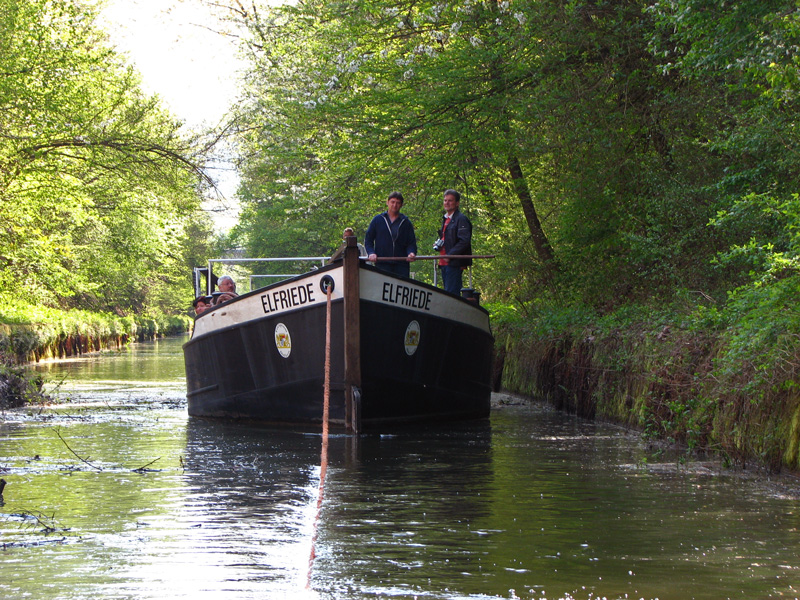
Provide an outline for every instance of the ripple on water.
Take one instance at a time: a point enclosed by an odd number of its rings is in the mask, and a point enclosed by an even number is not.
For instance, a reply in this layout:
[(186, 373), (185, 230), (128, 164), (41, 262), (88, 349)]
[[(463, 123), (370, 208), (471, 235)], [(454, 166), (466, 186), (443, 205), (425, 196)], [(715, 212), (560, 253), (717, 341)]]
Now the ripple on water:
[(9, 482), (0, 509), (0, 595), (45, 600), (203, 598), (314, 598), (342, 600), (385, 597), (445, 599), (520, 598), (626, 598), (695, 599), (795, 597), (800, 568), (800, 499), (762, 477), (733, 474), (710, 462), (686, 463), (652, 455), (637, 437), (621, 429), (584, 421), (522, 402), (495, 402), (491, 422), (360, 437), (331, 436), (323, 500), (318, 509), (321, 437), (315, 433), (191, 419), (187, 416), (180, 344), (153, 347), (70, 364), (70, 374), (58, 392), (71, 400), (59, 406), (5, 412), (0, 429), (0, 475)]

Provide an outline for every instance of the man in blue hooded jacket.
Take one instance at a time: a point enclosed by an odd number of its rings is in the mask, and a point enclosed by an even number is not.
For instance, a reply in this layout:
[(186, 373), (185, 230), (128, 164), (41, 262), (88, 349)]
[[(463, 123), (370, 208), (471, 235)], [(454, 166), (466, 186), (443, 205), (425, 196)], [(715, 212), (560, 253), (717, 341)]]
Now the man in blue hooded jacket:
[(399, 213), (404, 201), (401, 192), (392, 192), (387, 198), (387, 211), (374, 217), (367, 230), (364, 241), (367, 251), (369, 261), (375, 261), (379, 257), (397, 257), (401, 259), (397, 261), (380, 261), (374, 262), (379, 269), (402, 276), (409, 277), (410, 273), (410, 263), (416, 257), (417, 249), (416, 238), (413, 225), (406, 215)]

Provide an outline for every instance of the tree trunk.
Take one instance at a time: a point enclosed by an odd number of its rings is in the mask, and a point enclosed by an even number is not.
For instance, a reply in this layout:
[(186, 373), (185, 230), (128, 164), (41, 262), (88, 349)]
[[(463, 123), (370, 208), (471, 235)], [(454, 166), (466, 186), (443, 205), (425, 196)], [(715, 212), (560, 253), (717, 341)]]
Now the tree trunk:
[(548, 272), (557, 270), (557, 265), (554, 254), (546, 235), (543, 230), (536, 211), (529, 188), (523, 174), (521, 166), (516, 156), (510, 156), (508, 166), (516, 194), (519, 199), (527, 222), (528, 228), (532, 236), (538, 257)]

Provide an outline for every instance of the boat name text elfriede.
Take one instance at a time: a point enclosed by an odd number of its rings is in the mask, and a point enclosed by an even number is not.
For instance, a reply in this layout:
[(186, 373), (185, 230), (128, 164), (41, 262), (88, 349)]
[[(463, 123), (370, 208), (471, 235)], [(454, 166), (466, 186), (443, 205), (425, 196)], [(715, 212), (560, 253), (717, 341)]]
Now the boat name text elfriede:
[(383, 282), (383, 288), (382, 301), (391, 303), (429, 311), (431, 310), (430, 305), (432, 297), (432, 292), (410, 287), (403, 285), (390, 282)]
[(316, 301), (313, 291), (313, 282), (308, 284), (296, 286), (288, 289), (283, 289), (274, 291), (270, 294), (265, 294), (261, 296), (262, 304), (265, 314), (301, 306), (310, 302), (312, 303)]

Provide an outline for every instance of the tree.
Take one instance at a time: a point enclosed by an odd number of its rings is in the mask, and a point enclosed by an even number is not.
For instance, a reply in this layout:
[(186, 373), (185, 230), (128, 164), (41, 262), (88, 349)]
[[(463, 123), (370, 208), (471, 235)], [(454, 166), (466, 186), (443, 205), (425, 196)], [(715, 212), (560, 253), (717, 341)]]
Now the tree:
[[(95, 11), (83, 2), (3, 0), (0, 20), (0, 152), (0, 287), (35, 301), (62, 305), (71, 303), (121, 311), (150, 309), (152, 278), (161, 280), (183, 260), (179, 253), (184, 227), (198, 210), (203, 146), (198, 139), (185, 136), (179, 123), (162, 109), (158, 100), (142, 93), (139, 78), (107, 44), (104, 33), (94, 25)], [(168, 275), (172, 290), (176, 275)]]
[(435, 3), (370, 0), (343, 3), (311, 0), (273, 8), (237, 4), (235, 15), (248, 29), (253, 71), (249, 79), (249, 99), (240, 116), (246, 211), (241, 229), (254, 239), (267, 240), (283, 222), (308, 232), (324, 214), (330, 223), (369, 218), (390, 189), (402, 189), (419, 229), (435, 232), (439, 193), (446, 187), (461, 188), (475, 224), (478, 252), (489, 239), (503, 260), (488, 267), (498, 278), (491, 291), (526, 301), (550, 291), (607, 309), (627, 300), (662, 302), (677, 288), (697, 289), (722, 299), (731, 283), (741, 282), (747, 266), (728, 261), (728, 271), (719, 269), (720, 251), (747, 241), (742, 233), (755, 226), (768, 245), (776, 212), (724, 220), (731, 208), (746, 209), (744, 199), (794, 188), (796, 160), (780, 148), (781, 139), (794, 146), (791, 111), (797, 72), (792, 52), (798, 27), (789, 2), (727, 4), (700, 0), (648, 3), (641, 0)]
[(752, 282), (768, 295), (768, 286), (781, 279), (798, 275), (797, 229), (800, 212), (796, 182), (799, 174), (798, 149), (800, 142), (795, 126), (799, 86), (797, 51), (800, 46), (800, 18), (795, 1), (758, 2), (750, 0), (726, 7), (723, 3), (682, 0), (674, 3), (656, 2), (652, 9), (663, 35), (653, 41), (653, 51), (667, 57), (669, 69), (692, 81), (716, 81), (722, 93), (720, 110), (725, 116), (718, 128), (709, 134), (706, 143), (709, 153), (720, 166), (708, 180), (708, 187), (720, 200), (711, 223), (725, 241), (718, 256), (718, 265), (728, 273), (735, 273), (731, 287)]

